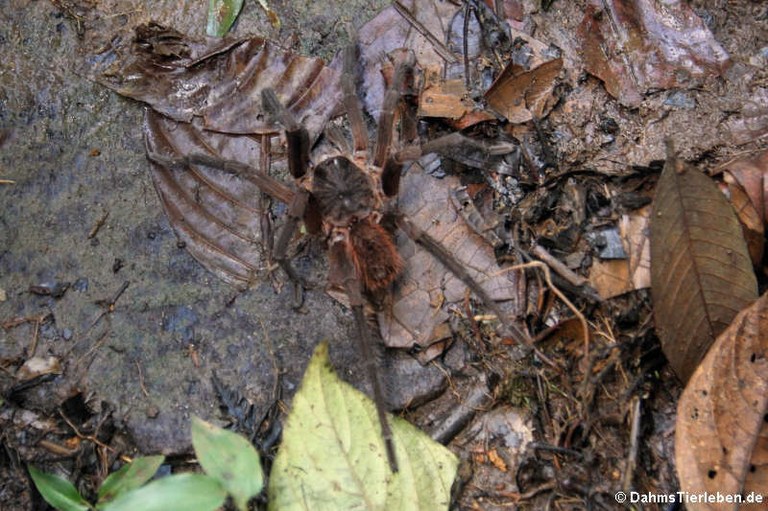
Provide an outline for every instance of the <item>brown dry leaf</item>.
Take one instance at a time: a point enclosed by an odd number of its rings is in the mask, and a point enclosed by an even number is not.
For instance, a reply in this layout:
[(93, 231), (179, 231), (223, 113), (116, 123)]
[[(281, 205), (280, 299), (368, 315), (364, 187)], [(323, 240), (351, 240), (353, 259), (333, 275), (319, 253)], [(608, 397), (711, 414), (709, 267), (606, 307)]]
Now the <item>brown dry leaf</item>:
[(459, 79), (447, 80), (442, 80), (442, 66), (430, 66), (424, 70), (424, 84), (419, 99), (419, 105), (418, 116), (423, 117), (433, 117), (457, 120), (475, 110), (473, 102), (467, 100), (468, 94), (463, 80)]
[(545, 117), (553, 106), (553, 90), (558, 76), (562, 68), (563, 60), (559, 58), (544, 63), (528, 71), (523, 70), (514, 64), (508, 65), (502, 72), (485, 95), (490, 107), (513, 123), (524, 123), (534, 118), (539, 119)]
[[(324, 66), (320, 59), (302, 57), (281, 50), (259, 38), (229, 41), (198, 42), (170, 29), (154, 24), (137, 27), (135, 39), (129, 44), (118, 45), (104, 52), (111, 64), (99, 70), (97, 80), (119, 93), (149, 103), (144, 128), (148, 153), (169, 160), (178, 160), (188, 155), (199, 154), (233, 160), (261, 170), (262, 144), (272, 144), (264, 147), (264, 153), (274, 159), (279, 158), (271, 148), (278, 145), (279, 128), (264, 114), (260, 98), (263, 88), (272, 87), (298, 120), (308, 129), (313, 140), (322, 131), (338, 106), (341, 97), (338, 73)], [(292, 193), (288, 187), (272, 190), (257, 186), (253, 176), (230, 173), (200, 165), (170, 169), (161, 161), (152, 161), (152, 178), (172, 227), (191, 254), (210, 271), (229, 283), (242, 288), (249, 286), (266, 267), (261, 227), (265, 205), (260, 199), (265, 190), (283, 202), (290, 202)]]
[(683, 382), (687, 381), (714, 340), (728, 325), (737, 313), (757, 297), (757, 283), (739, 223), (728, 201), (709, 178), (695, 168), (678, 159), (669, 147), (666, 164), (658, 183), (651, 222), (651, 273), (655, 323), (663, 350), (673, 369)]
[[(748, 495), (753, 492), (765, 498), (768, 491), (768, 385), (768, 293), (751, 306), (738, 314), (728, 329), (721, 334), (699, 367), (693, 374), (679, 401), (676, 426), (675, 457), (682, 491), (697, 494)], [(732, 509), (748, 509), (750, 505), (690, 503), (685, 506), (691, 511), (702, 511)], [(754, 508), (765, 509), (765, 504)]]
[[(434, 65), (442, 66), (446, 62), (446, 58), (458, 62), (457, 57), (449, 53), (442, 56), (435, 45), (399, 14), (393, 5), (380, 12), (377, 16), (360, 28), (358, 35), (361, 52), (361, 59), (365, 66), (363, 73), (364, 108), (377, 120), (386, 88), (381, 72), (382, 65), (391, 52), (403, 48), (413, 51), (420, 66), (424, 68)], [(441, 43), (446, 40), (446, 25), (458, 8), (449, 2), (429, 0), (422, 1), (404, 0), (401, 3), (421, 25)]]
[(59, 359), (53, 356), (45, 357), (36, 356), (26, 360), (16, 373), (16, 378), (20, 381), (27, 381), (42, 375), (51, 374), (62, 374), (63, 371)]
[(647, 90), (677, 87), (688, 88), (694, 86), (696, 79), (709, 75), (721, 75), (730, 65), (729, 57), (700, 18), (694, 12), (687, 2), (680, 1), (658, 2), (651, 0), (592, 0), (579, 29), (578, 36), (587, 71), (603, 81), (608, 92), (624, 104), (637, 107)]
[(651, 283), (650, 262), (650, 248), (648, 230), (650, 207), (645, 207), (630, 214), (622, 215), (619, 226), (623, 249), (627, 255), (627, 259), (607, 260), (595, 260), (590, 270), (589, 277), (590, 285), (597, 291), (601, 298), (608, 299), (631, 291), (650, 287)]
[[(498, 274), (499, 268), (492, 248), (483, 238), (470, 229), (451, 203), (450, 196), (451, 188), (459, 185), (459, 179), (453, 175), (439, 180), (427, 174), (416, 162), (402, 178), (399, 206), (402, 213), (437, 240), (464, 265), (470, 274), (503, 309), (513, 315), (516, 308), (515, 300), (519, 277), (517, 273)], [(466, 286), (431, 255), (404, 236), (398, 235), (398, 248), (406, 263), (405, 271), (396, 288), (394, 300), (390, 309), (378, 314), (384, 341), (389, 347), (410, 348), (416, 345), (424, 350), (444, 337), (446, 331), (438, 327), (449, 318), (447, 305), (459, 303), (465, 298)], [(428, 356), (419, 358), (423, 362), (439, 353), (429, 352)], [(442, 332), (438, 337), (434, 332)]]
[(759, 267), (763, 257), (765, 243), (763, 218), (759, 215), (755, 207), (744, 189), (728, 174), (725, 176), (731, 203), (742, 227), (743, 235), (747, 243), (748, 249), (753, 266)]
[[(153, 162), (151, 168), (152, 178), (164, 209), (175, 232), (192, 256), (207, 269), (225, 281), (240, 288), (248, 287), (265, 269), (267, 263), (262, 253), (261, 230), (260, 221), (263, 207), (260, 203), (262, 190), (245, 175), (237, 175), (200, 165), (195, 165), (179, 169), (169, 168), (161, 163)], [(207, 131), (194, 124), (175, 121), (147, 109), (144, 128), (147, 152), (173, 161), (189, 154), (213, 154), (259, 168), (260, 145), (257, 137), (224, 134)], [(282, 199), (290, 201), (290, 194)]]
[(736, 181), (744, 190), (764, 223), (768, 225), (768, 179), (765, 178), (768, 173), (768, 151), (764, 151), (759, 154), (741, 158), (728, 164), (724, 173), (726, 182)]
[(134, 40), (109, 47), (95, 59), (106, 64), (93, 68), (94, 78), (100, 83), (122, 95), (147, 103), (156, 111), (177, 121), (190, 122), (198, 118), (200, 128), (232, 134), (272, 133), (276, 131), (274, 123), (264, 115), (261, 105), (261, 90), (267, 87), (273, 88), (299, 121), (315, 136), (320, 133), (338, 105), (341, 97), (338, 73), (326, 67), (321, 59), (303, 57), (279, 49), (274, 44), (257, 37), (236, 40), (218, 39), (201, 42), (188, 37), (172, 29), (151, 23), (137, 27)]

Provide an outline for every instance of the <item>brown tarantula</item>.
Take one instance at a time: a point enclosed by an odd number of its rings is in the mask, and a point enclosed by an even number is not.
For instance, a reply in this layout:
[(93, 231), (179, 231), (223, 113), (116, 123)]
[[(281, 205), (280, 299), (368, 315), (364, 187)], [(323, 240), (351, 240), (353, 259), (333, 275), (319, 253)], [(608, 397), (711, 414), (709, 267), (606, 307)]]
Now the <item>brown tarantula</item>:
[[(171, 166), (197, 164), (220, 168), (228, 172), (249, 176), (263, 191), (277, 199), (288, 202), (287, 220), (278, 234), (273, 254), (280, 266), (295, 283), (303, 283), (287, 256), (289, 243), (302, 222), (310, 234), (321, 236), (326, 242), (329, 254), (329, 285), (345, 293), (354, 316), (359, 341), (373, 390), (390, 465), (396, 471), (396, 463), (390, 430), (384, 412), (382, 391), (371, 349), (372, 341), (364, 310), (365, 301), (372, 296), (387, 291), (403, 270), (404, 263), (395, 245), (392, 230), (398, 229), (427, 250), (460, 279), (495, 313), (511, 335), (521, 342), (528, 342), (528, 336), (506, 318), (497, 305), (456, 259), (437, 241), (397, 211), (396, 201), (403, 162), (426, 153), (466, 146), (468, 150), (488, 149), (480, 144), (455, 133), (420, 146), (415, 142), (417, 137), (415, 111), (408, 104), (415, 62), (412, 52), (402, 52), (396, 60), (394, 76), (385, 94), (373, 151), (368, 150), (368, 133), (355, 89), (354, 68), (356, 60), (356, 44), (345, 49), (342, 78), (343, 105), (351, 128), (352, 146), (329, 155), (316, 156), (314, 165), (310, 159), (311, 143), (307, 130), (297, 122), (272, 89), (262, 90), (262, 102), (266, 111), (284, 128), (287, 145), (288, 168), (296, 183), (294, 190), (264, 172), (236, 162), (222, 160), (204, 155), (190, 155), (181, 162), (168, 162), (158, 155), (149, 155), (154, 160)], [(337, 141), (338, 146), (345, 147), (343, 137), (329, 128), (326, 137)], [(404, 146), (395, 152), (393, 141), (396, 135)]]

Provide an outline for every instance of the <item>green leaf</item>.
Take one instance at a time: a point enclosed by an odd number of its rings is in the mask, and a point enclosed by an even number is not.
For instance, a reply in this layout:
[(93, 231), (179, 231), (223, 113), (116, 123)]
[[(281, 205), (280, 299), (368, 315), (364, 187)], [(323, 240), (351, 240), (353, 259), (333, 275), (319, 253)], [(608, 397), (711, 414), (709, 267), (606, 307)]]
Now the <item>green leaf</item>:
[(99, 506), (100, 511), (212, 511), (222, 506), (226, 498), (226, 492), (215, 479), (201, 474), (185, 473), (161, 478), (139, 488), (118, 495), (114, 500)]
[(36, 487), (46, 502), (55, 508), (60, 511), (87, 511), (92, 508), (88, 502), (84, 500), (75, 487), (68, 481), (58, 476), (40, 471), (33, 466), (29, 466), (28, 470)]
[(263, 487), (263, 476), (261, 464), (258, 454), (249, 441), (239, 435), (215, 426), (194, 416), (192, 423), (192, 442), (199, 462), (207, 474), (217, 480), (227, 491), (232, 497), (238, 509), (245, 511), (249, 500), (260, 493)]
[(152, 478), (161, 464), (165, 461), (163, 455), (145, 457), (137, 458), (117, 471), (109, 475), (104, 481), (98, 491), (98, 495), (99, 503), (108, 501), (113, 499), (120, 494), (132, 490), (141, 486)]
[(222, 37), (229, 31), (242, 8), (243, 4), (243, 0), (209, 0), (209, 6), (207, 28), (207, 33), (209, 36)]
[(302, 384), (293, 401), (293, 408), (285, 426), (282, 445), (274, 463), (269, 482), (269, 510), (344, 509), (384, 510), (426, 510), (449, 509), (450, 490), (459, 462), (451, 452), (405, 421), (390, 417), (399, 469), (394, 475), (390, 470), (374, 404), (366, 396), (340, 380), (330, 368), (327, 343), (318, 346), (306, 372)]

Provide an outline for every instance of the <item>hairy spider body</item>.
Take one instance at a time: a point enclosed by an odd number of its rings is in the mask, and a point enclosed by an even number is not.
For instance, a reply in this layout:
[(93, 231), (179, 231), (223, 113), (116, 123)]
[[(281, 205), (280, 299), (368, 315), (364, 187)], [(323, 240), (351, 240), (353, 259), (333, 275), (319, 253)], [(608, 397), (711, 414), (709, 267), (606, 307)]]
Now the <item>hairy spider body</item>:
[(377, 292), (385, 289), (396, 280), (403, 270), (404, 263), (392, 239), (392, 235), (380, 224), (368, 219), (353, 224), (350, 229), (350, 257), (365, 290), (371, 292)]
[[(382, 216), (380, 210), (386, 199), (380, 186), (375, 168), (367, 172), (345, 156), (335, 156), (325, 160), (314, 168), (311, 191), (323, 220), (323, 231), (330, 245), (343, 244), (345, 253), (354, 268), (357, 278), (366, 292), (376, 292), (386, 289), (403, 271), (403, 262), (390, 233), (380, 223)], [(332, 285), (341, 286), (340, 282), (332, 282)]]

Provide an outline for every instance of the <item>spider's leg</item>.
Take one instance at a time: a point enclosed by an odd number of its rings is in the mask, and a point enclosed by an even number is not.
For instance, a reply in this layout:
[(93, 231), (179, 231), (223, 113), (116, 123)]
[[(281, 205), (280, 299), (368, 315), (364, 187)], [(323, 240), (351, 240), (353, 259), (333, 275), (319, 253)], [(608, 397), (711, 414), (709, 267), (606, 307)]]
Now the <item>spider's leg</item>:
[(532, 341), (529, 335), (507, 317), (499, 306), (476, 280), (468, 273), (463, 264), (459, 261), (438, 241), (403, 216), (399, 214), (396, 218), (396, 225), (412, 240), (426, 250), (467, 286), (498, 318), (509, 335), (519, 342), (524, 345), (532, 345)]
[(274, 90), (267, 88), (262, 91), (262, 102), (265, 110), (273, 116), (276, 121), (280, 123), (285, 130), (288, 149), (288, 164), (291, 175), (295, 178), (299, 178), (305, 175), (309, 165), (310, 142), (309, 135), (306, 129), (299, 124), (291, 113), (279, 100)]
[(149, 158), (154, 161), (169, 168), (186, 168), (191, 165), (202, 165), (212, 167), (250, 180), (266, 193), (276, 199), (288, 204), (288, 217), (286, 223), (280, 228), (273, 254), (274, 258), (289, 277), (297, 286), (297, 308), (301, 303), (301, 287), (307, 287), (303, 280), (294, 269), (287, 256), (289, 243), (299, 224), (303, 219), (307, 206), (309, 194), (305, 189), (294, 191), (278, 180), (259, 170), (239, 162), (231, 160), (225, 160), (202, 154), (194, 154), (178, 160), (172, 160), (155, 153), (149, 153)]
[(459, 132), (454, 132), (420, 144), (413, 144), (405, 147), (396, 153), (395, 160), (401, 162), (418, 159), (425, 154), (434, 153), (472, 168), (485, 169), (493, 166), (498, 159), (515, 151), (516, 146), (508, 142), (489, 143), (471, 138)]
[(382, 168), (391, 155), (399, 105), (403, 96), (407, 90), (412, 85), (413, 71), (415, 64), (415, 55), (411, 52), (404, 52), (397, 55), (397, 60), (393, 77), (385, 93), (379, 117), (373, 164), (378, 167)]
[(365, 319), (364, 302), (361, 283), (353, 265), (348, 256), (344, 241), (331, 244), (329, 257), (331, 268), (329, 273), (334, 281), (346, 290), (355, 320), (359, 348), (374, 395), (374, 400), (390, 467), (393, 472), (398, 471), (393, 439), (391, 430), (386, 416), (385, 401), (377, 364), (378, 360), (372, 351), (373, 341), (369, 326)]
[(299, 225), (302, 221), (307, 208), (309, 197), (309, 192), (303, 189), (299, 189), (295, 194), (293, 201), (288, 206), (287, 218), (285, 222), (280, 228), (274, 250), (273, 255), (275, 260), (295, 285), (295, 293), (294, 308), (299, 308), (303, 302), (303, 290), (308, 287), (307, 283), (297, 272), (291, 263), (288, 253), (289, 244)]
[(355, 82), (356, 78), (355, 67), (357, 56), (357, 44), (353, 41), (344, 49), (343, 58), (343, 72), (341, 78), (341, 83), (343, 94), (343, 104), (349, 119), (355, 153), (356, 152), (364, 153), (367, 149), (368, 143), (368, 134), (363, 116), (362, 111), (356, 92)]
[(169, 159), (156, 153), (148, 153), (149, 159), (169, 168), (185, 168), (195, 164), (214, 168), (250, 181), (265, 193), (282, 202), (289, 204), (294, 200), (295, 192), (288, 186), (264, 172), (258, 169), (234, 160), (226, 160), (204, 154), (192, 154), (184, 158), (176, 160)]
[(379, 118), (375, 149), (373, 160), (373, 165), (382, 169), (381, 180), (384, 193), (388, 196), (395, 196), (398, 192), (403, 162), (395, 157), (393, 147), (397, 122), (400, 122), (400, 139), (410, 144), (417, 136), (416, 130), (417, 122), (415, 111), (403, 101), (413, 88), (415, 57), (413, 53), (408, 51), (395, 54), (396, 61), (394, 75), (385, 93)]

